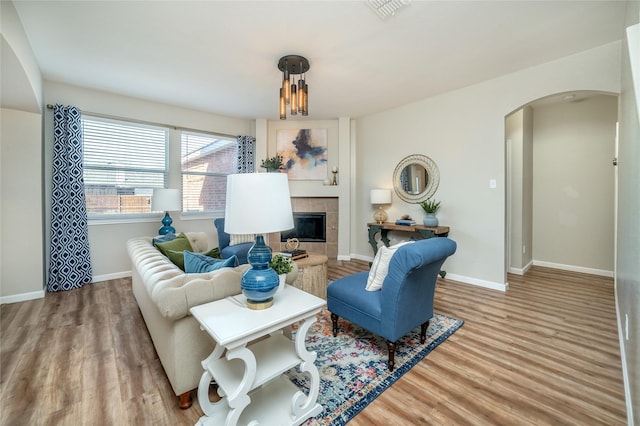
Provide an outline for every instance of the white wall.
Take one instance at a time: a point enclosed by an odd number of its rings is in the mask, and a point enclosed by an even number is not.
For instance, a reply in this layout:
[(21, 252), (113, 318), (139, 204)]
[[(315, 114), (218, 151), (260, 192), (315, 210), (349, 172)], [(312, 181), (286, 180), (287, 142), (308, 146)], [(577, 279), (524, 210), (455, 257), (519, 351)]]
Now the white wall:
[(506, 167), (507, 227), (508, 231), (507, 242), (509, 253), (508, 266), (511, 273), (523, 274), (531, 266), (532, 256), (532, 202), (533, 126), (533, 111), (531, 107), (527, 106), (508, 116), (505, 121), (506, 133), (506, 154), (507, 162)]
[(257, 161), (258, 166), (262, 159), (275, 156), (277, 152), (276, 145), (276, 137), (278, 129), (327, 129), (328, 146), (327, 150), (328, 174), (324, 179), (332, 179), (333, 175), (330, 171), (334, 166), (338, 168), (337, 186), (324, 185), (324, 180), (289, 180), (290, 188), (292, 197), (338, 197), (338, 259), (348, 259), (350, 251), (351, 224), (350, 219), (350, 191), (349, 184), (350, 180), (351, 156), (350, 145), (351, 133), (350, 129), (351, 123), (349, 117), (343, 117), (337, 120), (312, 120), (298, 121), (294, 120), (280, 121), (257, 121), (256, 125), (258, 134), (263, 133), (259, 130), (263, 124), (267, 126), (265, 133), (267, 134), (266, 151)]
[(599, 95), (574, 102), (566, 102), (534, 108), (534, 148), (533, 223), (533, 254), (534, 264), (605, 275), (613, 277), (614, 225), (614, 169), (612, 163), (616, 133), (617, 111), (617, 96)]
[(43, 269), (42, 179), (40, 163), (41, 155), (41, 115), (32, 113), (3, 108), (0, 110), (1, 120), (0, 143), (0, 295), (1, 303), (7, 303), (42, 297), (44, 293)]
[[(616, 303), (618, 310), (618, 320), (627, 406), (628, 424), (640, 423), (640, 245), (640, 94), (640, 48), (640, 34), (636, 31), (635, 48), (629, 49), (626, 40), (623, 46), (622, 65), (622, 89), (620, 99), (619, 127), (617, 235), (616, 250)], [(640, 22), (640, 1), (627, 1), (626, 25), (631, 26)], [(631, 69), (632, 60), (636, 70)], [(636, 91), (634, 92), (634, 78)], [(635, 29), (640, 32), (640, 28)]]
[(1, 68), (0, 79), (2, 90), (0, 96), (3, 108), (8, 108), (35, 113), (39, 113), (42, 108), (42, 78), (39, 67), (12, 1), (1, 1), (0, 6), (1, 56)]
[(8, 303), (42, 297), (44, 284), (43, 259), (42, 177), (41, 162), (42, 130), (41, 105), (42, 101), (42, 78), (33, 53), (12, 2), (2, 0), (0, 4), (1, 56), (0, 65), (1, 101), (0, 118), (1, 122), (0, 133), (0, 303)]
[[(254, 121), (232, 118), (151, 102), (110, 93), (95, 91), (49, 81), (45, 81), (44, 103), (51, 104), (59, 103), (79, 107), (82, 111), (173, 126), (183, 128), (233, 135), (255, 135)], [(107, 224), (89, 221), (89, 238), (94, 281), (116, 278), (130, 274), (131, 265), (126, 250), (126, 241), (132, 237), (156, 235), (160, 225), (161, 215), (156, 219), (150, 220), (119, 222)], [(53, 131), (52, 112), (47, 109), (44, 116), (44, 138), (45, 208), (46, 224), (50, 223), (50, 190)], [(210, 247), (218, 244), (212, 217), (197, 217), (173, 214), (174, 226), (178, 232), (189, 231), (201, 231), (208, 233)], [(179, 144), (178, 131), (172, 131), (170, 145), (170, 166), (169, 187), (181, 187)], [(48, 228), (44, 236), (48, 238)]]
[[(505, 245), (505, 116), (531, 101), (552, 94), (573, 90), (596, 90), (618, 94), (620, 75), (620, 42), (615, 42), (604, 46), (468, 87), (357, 120), (356, 166), (358, 171), (357, 188), (354, 195), (358, 198), (357, 219), (353, 226), (356, 237), (352, 244), (353, 252), (359, 256), (373, 256), (367, 241), (366, 224), (372, 212), (366, 196), (371, 188), (392, 187), (392, 174), (395, 166), (406, 155), (419, 153), (431, 157), (440, 169), (440, 185), (435, 197), (443, 202), (438, 214), (440, 223), (451, 227), (450, 237), (458, 242), (458, 252), (446, 262), (446, 268), (452, 278), (493, 288), (504, 289), (506, 284)], [(393, 207), (388, 211), (391, 220), (406, 212), (417, 218), (422, 217), (419, 206), (406, 204), (394, 197)], [(497, 189), (489, 189), (489, 179), (497, 179)]]

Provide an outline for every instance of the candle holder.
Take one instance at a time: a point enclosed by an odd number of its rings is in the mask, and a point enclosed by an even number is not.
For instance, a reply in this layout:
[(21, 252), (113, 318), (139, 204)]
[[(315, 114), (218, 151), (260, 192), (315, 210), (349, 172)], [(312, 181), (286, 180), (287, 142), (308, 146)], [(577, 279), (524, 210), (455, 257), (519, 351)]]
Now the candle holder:
[(332, 170), (333, 178), (330, 185), (333, 186), (337, 186), (337, 175), (338, 171), (336, 170)]

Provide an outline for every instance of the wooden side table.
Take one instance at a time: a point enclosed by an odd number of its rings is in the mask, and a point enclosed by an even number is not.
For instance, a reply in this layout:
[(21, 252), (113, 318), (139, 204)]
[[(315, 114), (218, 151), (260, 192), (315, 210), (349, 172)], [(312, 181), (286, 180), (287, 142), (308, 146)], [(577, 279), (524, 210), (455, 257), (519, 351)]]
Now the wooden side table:
[[(204, 414), (196, 424), (200, 426), (226, 426), (263, 424), (268, 425), (298, 425), (310, 417), (318, 415), (323, 409), (317, 402), (320, 381), (318, 369), (315, 365), (316, 353), (306, 351), (305, 338), (310, 327), (316, 320), (316, 315), (327, 302), (287, 284), (282, 292), (275, 294), (273, 307), (258, 311), (247, 308), (245, 297), (241, 294), (191, 308), (190, 312), (200, 325), (216, 342), (214, 350), (202, 363), (204, 370), (198, 389), (198, 400)], [(309, 391), (307, 396), (282, 373), (297, 367), (310, 376)], [(221, 400), (213, 404), (209, 398), (209, 387), (212, 378), (216, 380)], [(282, 330), (297, 322), (301, 322), (293, 342)]]
[(422, 225), (413, 225), (409, 226), (399, 225), (389, 222), (385, 222), (381, 224), (374, 222), (367, 223), (369, 242), (375, 255), (377, 253), (378, 247), (377, 243), (375, 239), (376, 234), (380, 233), (382, 242), (388, 247), (390, 242), (387, 236), (389, 231), (403, 232), (418, 233), (424, 239), (436, 237), (447, 237), (449, 232), (449, 227), (445, 226), (429, 227)]
[(304, 291), (326, 300), (326, 292), (328, 283), (327, 272), (327, 268), (328, 256), (319, 254), (311, 254), (306, 258), (300, 259), (295, 261), (298, 267), (298, 276), (292, 285)]

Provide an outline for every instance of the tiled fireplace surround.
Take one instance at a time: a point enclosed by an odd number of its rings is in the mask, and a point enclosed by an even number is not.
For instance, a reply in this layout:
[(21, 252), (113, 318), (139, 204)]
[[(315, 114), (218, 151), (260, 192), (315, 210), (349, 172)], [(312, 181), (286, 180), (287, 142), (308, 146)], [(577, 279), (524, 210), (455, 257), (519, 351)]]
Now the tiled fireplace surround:
[[(308, 253), (324, 254), (330, 259), (336, 259), (338, 252), (338, 197), (292, 197), (291, 201), (293, 212), (326, 212), (326, 243), (316, 242), (301, 242), (299, 248), (307, 250)], [(280, 243), (280, 233), (273, 233), (268, 235), (268, 245), (275, 251), (286, 250), (285, 243)]]

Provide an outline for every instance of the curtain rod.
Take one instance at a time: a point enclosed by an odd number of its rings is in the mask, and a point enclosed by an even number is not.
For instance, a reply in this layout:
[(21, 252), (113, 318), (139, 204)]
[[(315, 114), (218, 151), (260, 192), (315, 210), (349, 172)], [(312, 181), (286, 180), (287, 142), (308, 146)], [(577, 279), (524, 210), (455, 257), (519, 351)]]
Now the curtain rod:
[[(197, 132), (214, 134), (220, 136), (232, 138), (237, 138), (239, 135), (233, 135), (216, 132), (214, 132), (207, 130), (189, 128), (183, 127), (167, 124), (134, 119), (97, 113), (90, 112), (81, 110), (81, 114), (83, 111), (85, 114), (102, 118), (127, 121), (142, 124), (158, 126), (173, 128), (175, 130), (180, 130)], [(54, 110), (54, 105), (50, 104), (46, 104), (46, 108), (50, 110)]]

